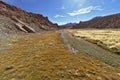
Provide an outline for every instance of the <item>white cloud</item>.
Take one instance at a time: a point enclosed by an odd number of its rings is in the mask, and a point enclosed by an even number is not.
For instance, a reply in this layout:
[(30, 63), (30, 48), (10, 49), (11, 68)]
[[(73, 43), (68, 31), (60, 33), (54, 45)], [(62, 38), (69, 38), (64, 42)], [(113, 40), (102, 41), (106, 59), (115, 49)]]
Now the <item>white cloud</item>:
[(57, 14), (58, 15), (53, 16), (56, 18), (61, 17), (65, 17), (65, 16)]
[(104, 9), (101, 8), (101, 6), (90, 6), (88, 7), (79, 9), (79, 10), (68, 13), (66, 14), (69, 14), (71, 16), (76, 16), (77, 15), (90, 13), (91, 11), (96, 10), (100, 11)]

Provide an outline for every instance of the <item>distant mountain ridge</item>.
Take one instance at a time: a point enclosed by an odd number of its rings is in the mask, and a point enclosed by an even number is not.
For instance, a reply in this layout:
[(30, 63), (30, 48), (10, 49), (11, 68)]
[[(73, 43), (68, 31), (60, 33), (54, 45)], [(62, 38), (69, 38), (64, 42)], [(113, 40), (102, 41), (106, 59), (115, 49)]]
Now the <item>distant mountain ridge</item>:
[(74, 29), (75, 28), (96, 28), (100, 29), (109, 28), (120, 28), (120, 12), (119, 14), (115, 14), (101, 17), (100, 15), (100, 17), (96, 17), (88, 21), (83, 22), (81, 21), (77, 24), (71, 27)]
[[(28, 33), (35, 32), (40, 32), (46, 30), (50, 30), (57, 29), (58, 27), (58, 25), (56, 24), (54, 24), (48, 20), (48, 18), (43, 16), (40, 14), (36, 14), (28, 12), (25, 11), (21, 9), (14, 6), (8, 4), (2, 1), (0, 1), (0, 23), (4, 18), (4, 23), (7, 23), (8, 25), (2, 24), (1, 23), (0, 28), (3, 27), (5, 28), (3, 29), (7, 32), (5, 33), (9, 33), (12, 31), (9, 31), (9, 28), (16, 28), (16, 32), (18, 29), (18, 32)], [(9, 24), (5, 21), (7, 21), (13, 23), (9, 25)], [(8, 20), (9, 17), (9, 21)], [(13, 32), (14, 34), (14, 31)]]
[(64, 25), (61, 26), (72, 26), (78, 23), (68, 23)]
[(68, 24), (60, 25), (60, 28), (71, 28), (77, 24), (78, 23), (66, 23)]

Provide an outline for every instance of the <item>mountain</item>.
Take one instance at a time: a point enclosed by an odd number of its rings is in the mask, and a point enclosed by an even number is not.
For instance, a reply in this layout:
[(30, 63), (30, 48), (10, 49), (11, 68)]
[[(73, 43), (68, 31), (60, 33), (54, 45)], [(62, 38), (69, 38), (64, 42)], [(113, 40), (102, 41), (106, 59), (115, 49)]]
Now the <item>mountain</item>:
[(67, 27), (68, 26), (72, 26), (76, 24), (77, 23), (68, 23), (66, 24), (61, 26), (66, 26)]
[(73, 27), (71, 28), (97, 28), (101, 29), (108, 28), (120, 28), (120, 13), (118, 14), (117, 14), (106, 16), (101, 17), (100, 15), (100, 17), (96, 17), (88, 21), (83, 22), (81, 21), (76, 25)]
[(65, 28), (71, 28), (77, 24), (78, 23), (68, 23), (64, 25), (60, 25), (60, 29), (61, 27), (62, 29)]
[(39, 32), (47, 30), (50, 30), (57, 29), (58, 25), (56, 24), (54, 24), (48, 20), (48, 18), (43, 16), (40, 14), (36, 14), (29, 12), (27, 12), (21, 9), (14, 6), (8, 4), (2, 1), (0, 1), (0, 32), (5, 33), (32, 33)]

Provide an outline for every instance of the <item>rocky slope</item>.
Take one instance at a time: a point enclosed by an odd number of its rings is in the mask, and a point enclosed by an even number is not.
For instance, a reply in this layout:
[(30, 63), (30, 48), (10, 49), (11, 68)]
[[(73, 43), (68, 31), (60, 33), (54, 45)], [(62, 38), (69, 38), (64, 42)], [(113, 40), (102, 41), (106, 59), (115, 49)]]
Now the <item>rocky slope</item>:
[(72, 27), (75, 28), (101, 28), (99, 29), (106, 28), (120, 28), (120, 14), (113, 14), (115, 15), (111, 15), (102, 17), (96, 17), (88, 21), (82, 22), (80, 20), (79, 24), (78, 24)]
[(54, 24), (48, 20), (48, 18), (43, 16), (39, 14), (36, 14), (28, 12), (25, 11), (15, 7), (16, 6), (12, 6), (1, 1), (0, 2), (0, 31), (7, 33), (12, 33), (10, 32), (15, 33), (20, 33), (18, 32), (23, 33), (27, 33), (40, 32), (46, 30), (52, 30), (57, 28), (59, 26), (56, 24)]

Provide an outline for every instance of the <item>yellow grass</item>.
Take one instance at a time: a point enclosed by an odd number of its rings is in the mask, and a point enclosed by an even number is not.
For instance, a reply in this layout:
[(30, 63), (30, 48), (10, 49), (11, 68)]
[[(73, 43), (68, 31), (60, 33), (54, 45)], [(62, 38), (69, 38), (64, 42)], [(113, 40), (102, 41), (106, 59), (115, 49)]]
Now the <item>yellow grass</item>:
[(83, 54), (78, 54), (76, 55), (70, 52), (66, 49), (64, 44), (63, 44), (59, 34), (56, 32), (47, 32), (43, 34), (38, 34), (22, 37), (24, 38), (19, 39), (19, 41), (12, 43), (10, 43), (12, 47), (8, 49), (12, 52), (4, 54), (0, 54), (0, 80), (119, 80), (120, 78), (118, 75), (118, 74), (120, 71), (119, 69), (117, 69), (110, 67), (107, 65), (99, 61), (94, 59), (87, 56), (81, 55)]
[(68, 31), (70, 32), (75, 36), (83, 38), (89, 41), (101, 46), (110, 50), (114, 52), (120, 52), (120, 30), (72, 30)]

